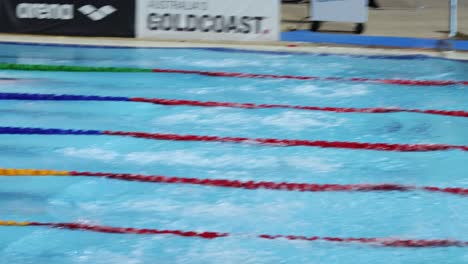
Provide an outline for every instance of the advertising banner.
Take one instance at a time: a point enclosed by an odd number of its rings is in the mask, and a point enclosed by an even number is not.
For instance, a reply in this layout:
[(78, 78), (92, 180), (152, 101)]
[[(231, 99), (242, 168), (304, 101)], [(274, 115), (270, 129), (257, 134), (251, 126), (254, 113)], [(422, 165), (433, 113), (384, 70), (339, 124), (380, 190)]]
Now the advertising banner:
[(3, 25), (0, 28), (3, 32), (16, 33), (82, 36), (99, 36), (130, 37), (134, 37), (135, 9), (135, 4), (134, 0), (76, 0), (72, 1), (66, 0), (0, 0), (0, 21)]
[(0, 32), (6, 32), (7, 28), (6, 30), (6, 19), (4, 9), (4, 5), (2, 1), (1, 3), (1, 0), (0, 1)]
[(279, 39), (280, 27), (280, 0), (211, 0), (189, 1), (140, 0), (136, 0), (136, 36), (140, 38), (212, 40), (257, 41), (274, 41)]
[(368, 0), (311, 0), (311, 19), (314, 21), (321, 21), (342, 22), (365, 23), (368, 19), (368, 9), (367, 4)]

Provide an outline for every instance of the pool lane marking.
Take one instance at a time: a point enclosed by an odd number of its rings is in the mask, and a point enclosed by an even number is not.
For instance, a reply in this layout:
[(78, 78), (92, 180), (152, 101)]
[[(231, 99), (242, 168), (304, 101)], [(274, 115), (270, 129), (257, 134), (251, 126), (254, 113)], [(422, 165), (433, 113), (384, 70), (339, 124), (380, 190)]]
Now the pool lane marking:
[(0, 81), (15, 81), (26, 80), (24, 79), (16, 78), (4, 77), (0, 77)]
[(156, 140), (179, 141), (204, 142), (230, 143), (247, 144), (254, 144), (281, 147), (296, 147), (300, 146), (305, 147), (334, 148), (385, 151), (414, 152), (437, 151), (457, 150), (468, 151), (468, 146), (462, 145), (434, 144), (402, 144), (380, 143), (355, 142), (343, 141), (306, 140), (288, 139), (264, 138), (228, 137), (197, 135), (190, 135), (172, 134), (156, 133), (98, 130), (85, 130), (45, 128), (19, 127), (0, 127), (0, 134), (25, 135), (101, 135), (130, 137)]
[(205, 101), (178, 99), (151, 98), (133, 97), (100, 96), (92, 95), (48, 94), (15, 93), (0, 93), (0, 100), (20, 100), (43, 101), (102, 101), (131, 102), (148, 103), (169, 106), (184, 106), (207, 107), (222, 107), (248, 109), (288, 109), (331, 112), (344, 113), (389, 113), (404, 112), (428, 114), (441, 115), (459, 117), (468, 117), (468, 111), (456, 110), (433, 110), (409, 109), (384, 107), (370, 108), (353, 108), (331, 107), (305, 106), (281, 104), (263, 104), (245, 103), (229, 102)]
[[(156, 229), (148, 229), (121, 227), (104, 226), (81, 223), (63, 223), (59, 222), (55, 223), (43, 222), (21, 222), (0, 220), (0, 226), (10, 226), (25, 227), (30, 226), (56, 228), (61, 229), (87, 231), (103, 233), (120, 234), (153, 235), (167, 235), (205, 239), (209, 240), (227, 237), (235, 237), (235, 234), (223, 232), (205, 232), (176, 230)], [(320, 241), (336, 243), (354, 243), (378, 246), (387, 247), (424, 248), (422, 247), (468, 247), (468, 241), (464, 241), (447, 239), (407, 239), (385, 238), (353, 238), (331, 237), (308, 236), (286, 235), (271, 235), (265, 234), (255, 235), (253, 234), (248, 236), (261, 239), (274, 240), (278, 239), (302, 241)]]
[(395, 79), (378, 79), (366, 78), (328, 77), (306, 76), (285, 75), (263, 74), (248, 73), (228, 72), (209, 71), (189, 70), (167, 69), (154, 69), (151, 71), (158, 73), (168, 73), (189, 74), (193, 74), (216, 77), (224, 77), (247, 78), (276, 79), (310, 80), (323, 81), (333, 81), (356, 82), (378, 83), (383, 84), (403, 85), (412, 86), (437, 86), (460, 85), (468, 85), (468, 81), (439, 80), (417, 80)]
[(24, 169), (4, 168), (0, 168), (0, 176), (33, 176), (37, 177), (42, 176), (71, 176), (70, 172), (62, 170), (63, 171), (56, 170), (34, 169)]
[(30, 226), (31, 224), (31, 222), (22, 222), (7, 220), (0, 220), (0, 226)]
[(214, 77), (252, 78), (271, 79), (309, 80), (310, 81), (330, 81), (353, 82), (359, 82), (385, 84), (412, 86), (431, 86), (468, 85), (468, 81), (460, 80), (419, 80), (397, 79), (378, 79), (368, 78), (328, 77), (306, 76), (266, 74), (247, 73), (231, 72), (209, 71), (193, 70), (171, 69), (165, 69), (157, 68), (153, 69), (122, 67), (103, 67), (81, 66), (53, 65), (27, 64), (16, 64), (0, 63), (0, 70), (11, 70), (34, 71), (51, 71), (74, 72), (138, 72), (143, 73), (145, 72), (183, 74), (200, 75)]
[(153, 183), (178, 184), (200, 185), (205, 186), (233, 188), (252, 190), (263, 189), (285, 191), (308, 192), (363, 192), (376, 191), (380, 192), (397, 191), (403, 192), (416, 191), (422, 191), (444, 193), (459, 195), (464, 196), (468, 196), (468, 189), (457, 187), (449, 187), (445, 188), (430, 186), (413, 186), (389, 183), (383, 184), (322, 184), (281, 182), (261, 181), (244, 181), (224, 179), (193, 178), (153, 175), (118, 173), (66, 171), (48, 170), (15, 169), (9, 168), (0, 168), (0, 177), (12, 177), (63, 176), (86, 177), (93, 177), (104, 178), (127, 181), (131, 181)]

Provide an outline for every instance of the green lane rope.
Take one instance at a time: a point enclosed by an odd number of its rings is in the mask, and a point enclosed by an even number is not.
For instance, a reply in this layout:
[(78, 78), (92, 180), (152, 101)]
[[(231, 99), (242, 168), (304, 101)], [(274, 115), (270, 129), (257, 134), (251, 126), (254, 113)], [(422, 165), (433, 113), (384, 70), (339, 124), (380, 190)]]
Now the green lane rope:
[(29, 64), (14, 64), (0, 63), (0, 69), (7, 70), (40, 71), (69, 72), (109, 72), (120, 73), (124, 72), (141, 73), (148, 73), (152, 72), (157, 73), (167, 73), (192, 74), (214, 77), (256, 78), (279, 79), (329, 81), (360, 82), (367, 83), (377, 83), (390, 85), (417, 86), (441, 86), (459, 85), (468, 86), (468, 81), (456, 80), (421, 80), (399, 79), (383, 79), (379, 78), (375, 79), (367, 78), (326, 77), (307, 76), (282, 75), (249, 73), (229, 72), (208, 71), (194, 70), (170, 69), (161, 69), (157, 68), (153, 69), (118, 67), (102, 67), (80, 66), (49, 65)]
[(103, 67), (81, 66), (76, 66), (56, 65), (24, 64), (20, 64), (0, 63), (0, 70), (10, 70), (33, 71), (43, 71), (66, 72), (152, 72), (152, 69), (133, 68), (123, 67)]

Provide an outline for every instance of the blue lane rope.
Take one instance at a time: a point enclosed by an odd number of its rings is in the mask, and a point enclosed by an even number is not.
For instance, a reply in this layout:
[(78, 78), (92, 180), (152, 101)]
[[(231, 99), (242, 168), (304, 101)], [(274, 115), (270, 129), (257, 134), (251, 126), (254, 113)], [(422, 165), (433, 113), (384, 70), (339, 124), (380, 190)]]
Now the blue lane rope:
[(0, 93), (0, 100), (39, 100), (62, 101), (130, 101), (130, 98), (126, 97), (104, 96), (99, 96), (91, 95), (93, 96), (79, 95), (67, 95), (45, 94), (40, 94), (18, 93)]
[(438, 151), (457, 150), (468, 151), (468, 145), (427, 144), (402, 144), (380, 143), (359, 142), (339, 141), (281, 139), (275, 138), (254, 138), (232, 137), (209, 136), (195, 135), (168, 134), (156, 133), (118, 131), (81, 130), (65, 129), (23, 128), (25, 127), (0, 127), (0, 134), (26, 134), (49, 135), (97, 135), (120, 136), (149, 139), (154, 140), (185, 141), (207, 142), (244, 143), (255, 143), (263, 145), (278, 146), (302, 146), (328, 148), (356, 149), (386, 151)]
[(16, 78), (2, 77), (0, 77), (0, 81), (17, 81), (22, 79)]
[(96, 130), (85, 130), (63, 129), (51, 129), (33, 128), (11, 127), (0, 127), (0, 134), (23, 134), (50, 135), (102, 135), (103, 133), (102, 131)]

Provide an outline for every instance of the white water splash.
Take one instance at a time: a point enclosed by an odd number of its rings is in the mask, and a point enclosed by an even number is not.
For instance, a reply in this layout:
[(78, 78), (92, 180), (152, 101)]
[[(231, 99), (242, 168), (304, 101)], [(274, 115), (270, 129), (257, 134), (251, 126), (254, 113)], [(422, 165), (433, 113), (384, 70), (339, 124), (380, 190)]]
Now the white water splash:
[(119, 153), (114, 151), (106, 150), (99, 148), (87, 148), (79, 149), (71, 147), (67, 148), (65, 148), (57, 151), (59, 152), (66, 156), (70, 157), (86, 159), (89, 159), (105, 161), (111, 161), (115, 159), (119, 156)]
[(308, 84), (306, 85), (302, 85), (291, 88), (290, 87), (281, 89), (286, 93), (290, 93), (303, 96), (325, 98), (344, 97), (361, 96), (366, 95), (370, 93), (369, 89), (364, 85), (353, 85), (347, 84), (346, 87), (339, 87), (336, 85), (331, 85), (327, 87), (321, 87), (313, 85)]
[(198, 167), (223, 168), (229, 166), (240, 166), (244, 168), (254, 169), (257, 168), (277, 166), (277, 158), (273, 157), (260, 157), (254, 158), (249, 156), (223, 155), (215, 157), (204, 155), (204, 153), (198, 153), (181, 150), (176, 150), (174, 151), (148, 152), (136, 152), (130, 153), (125, 156), (125, 160), (133, 162), (141, 165), (153, 163), (161, 163), (167, 165), (182, 165)]
[(288, 111), (282, 113), (264, 118), (260, 120), (261, 124), (287, 129), (295, 131), (299, 131), (311, 128), (324, 128), (335, 127), (340, 125), (344, 123), (346, 119), (342, 118), (336, 118), (326, 114), (316, 113), (297, 112), (293, 111)]
[(333, 163), (327, 160), (321, 158), (313, 157), (304, 157), (295, 156), (291, 157), (286, 157), (285, 160), (289, 166), (304, 170), (318, 172), (323, 173), (327, 173), (335, 171), (342, 167), (342, 164)]
[(184, 65), (204, 67), (204, 68), (209, 67), (220, 69), (219, 68), (235, 67), (256, 66), (265, 66), (262, 62), (258, 60), (254, 60), (246, 59), (245, 60), (239, 59), (198, 59), (194, 60), (181, 56), (177, 57), (166, 57), (162, 58), (172, 62), (173, 63)]
[(129, 256), (125, 254), (118, 253), (107, 250), (101, 249), (97, 249), (93, 248), (92, 250), (90, 249), (86, 250), (82, 253), (73, 257), (75, 257), (74, 262), (79, 263), (84, 263), (107, 264), (117, 264), (121, 263), (130, 264), (138, 264), (143, 263), (141, 256), (133, 256)]
[(197, 111), (191, 110), (180, 113), (169, 115), (153, 120), (153, 124), (162, 124), (171, 125), (192, 123), (196, 125), (220, 125), (225, 126), (229, 125), (236, 126), (236, 129), (258, 129), (259, 124), (267, 126), (295, 131), (299, 131), (312, 128), (326, 128), (340, 126), (347, 120), (344, 118), (337, 118), (330, 114), (306, 112), (288, 111), (283, 112), (266, 116), (253, 115), (249, 115), (241, 113), (230, 113), (225, 110), (223, 112), (219, 110), (210, 110)]

